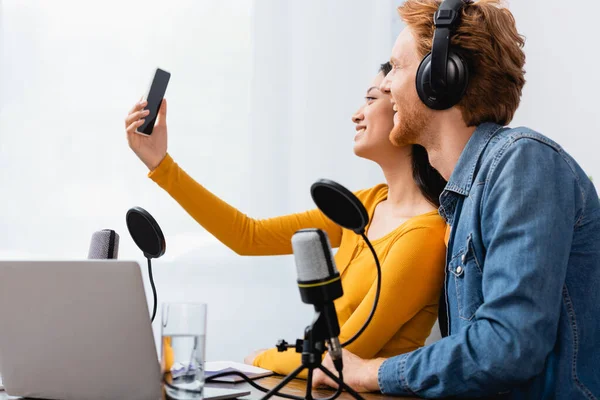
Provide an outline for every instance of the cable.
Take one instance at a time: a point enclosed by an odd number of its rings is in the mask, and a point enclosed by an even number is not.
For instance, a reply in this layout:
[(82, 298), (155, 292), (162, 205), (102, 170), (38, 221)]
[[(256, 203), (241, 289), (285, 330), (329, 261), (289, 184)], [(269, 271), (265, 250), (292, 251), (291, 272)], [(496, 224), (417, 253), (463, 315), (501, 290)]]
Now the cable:
[[(244, 381), (251, 385), (253, 387), (265, 393), (269, 392), (270, 389), (262, 387), (247, 376), (243, 373), (239, 371), (228, 371), (216, 374), (215, 374), (205, 379), (207, 383), (216, 379), (222, 377), (230, 375), (236, 375), (242, 377)], [(282, 397), (295, 400), (304, 400), (304, 398), (297, 396), (282, 393), (277, 396)]]
[(355, 335), (345, 342), (341, 344), (341, 347), (345, 347), (349, 345), (355, 341), (364, 331), (371, 321), (373, 317), (378, 304), (381, 288), (381, 284), (382, 276), (381, 267), (376, 253), (369, 240), (363, 231), (361, 235), (367, 244), (373, 255), (375, 259), (377, 271), (377, 284), (376, 293), (371, 312), (367, 319), (363, 325), (360, 329)]
[[(331, 396), (331, 400), (334, 400), (341, 395), (342, 391), (343, 391), (342, 386), (343, 385), (338, 384), (338, 387), (336, 391), (332, 397)], [(343, 375), (342, 371), (338, 371), (340, 381), (343, 382)]]
[[(204, 383), (209, 383), (221, 377), (234, 375), (239, 376), (246, 382), (256, 389), (265, 393), (269, 392), (272, 389), (265, 388), (259, 385), (240, 371), (229, 371), (225, 372), (219, 373), (206, 378)], [(173, 385), (167, 381), (167, 376), (171, 372), (163, 372), (163, 381), (164, 385), (173, 390), (193, 394), (202, 394), (203, 390), (197, 390), (181, 388)], [(335, 400), (343, 392), (340, 384), (333, 396), (323, 398), (314, 398), (314, 400)], [(305, 400), (305, 397), (296, 396), (278, 392), (276, 396), (294, 400)], [(340, 378), (343, 382), (343, 377), (340, 371)]]
[(148, 270), (149, 278), (153, 294), (153, 310), (151, 318), (151, 322), (153, 322), (155, 318), (157, 310), (157, 294), (153, 278), (151, 263), (151, 259), (147, 257), (148, 265)]
[[(226, 372), (219, 373), (206, 378), (204, 382), (209, 383), (218, 378), (226, 376), (235, 375), (242, 377), (244, 381), (245, 381), (253, 387), (258, 390), (266, 393), (270, 390), (261, 386), (256, 383), (246, 375), (238, 371), (228, 371)], [(170, 372), (165, 372), (163, 375), (163, 382), (168, 388), (179, 391), (192, 394), (201, 394), (204, 392), (200, 390), (185, 389), (177, 387), (168, 382), (166, 377)], [(302, 397), (284, 394), (282, 393), (277, 396), (295, 400), (305, 400)], [(334, 400), (332, 399), (322, 399), (325, 400)]]

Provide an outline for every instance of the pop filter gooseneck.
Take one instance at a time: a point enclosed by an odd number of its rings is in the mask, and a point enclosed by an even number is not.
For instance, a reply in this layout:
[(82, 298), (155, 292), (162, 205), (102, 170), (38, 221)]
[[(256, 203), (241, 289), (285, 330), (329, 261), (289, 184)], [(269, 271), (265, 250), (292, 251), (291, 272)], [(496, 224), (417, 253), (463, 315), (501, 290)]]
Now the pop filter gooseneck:
[(134, 241), (147, 259), (148, 263), (148, 272), (153, 294), (153, 309), (151, 321), (155, 319), (157, 308), (157, 295), (152, 272), (151, 263), (151, 259), (160, 257), (166, 252), (166, 244), (164, 236), (160, 227), (156, 221), (147, 211), (140, 207), (133, 207), (126, 213), (126, 221), (128, 229)]
[(364, 239), (372, 253), (375, 260), (377, 271), (377, 286), (376, 293), (371, 312), (364, 324), (350, 339), (340, 345), (345, 347), (354, 342), (364, 331), (372, 319), (374, 315), (379, 299), (381, 288), (381, 268), (377, 255), (365, 233), (365, 229), (369, 222), (369, 216), (367, 211), (359, 199), (349, 190), (336, 182), (322, 178), (311, 186), (311, 196), (316, 205), (321, 211), (325, 215), (339, 226), (353, 231)]

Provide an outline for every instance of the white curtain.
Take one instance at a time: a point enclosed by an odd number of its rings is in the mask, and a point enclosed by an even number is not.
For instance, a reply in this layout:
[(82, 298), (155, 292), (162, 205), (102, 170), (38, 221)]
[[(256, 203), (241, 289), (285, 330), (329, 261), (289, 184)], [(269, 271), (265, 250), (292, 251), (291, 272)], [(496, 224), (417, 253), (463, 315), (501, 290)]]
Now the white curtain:
[(266, 202), (261, 198), (256, 210), (269, 214), (313, 207), (309, 194), (309, 187), (316, 179), (324, 177), (335, 179), (353, 189), (363, 188), (381, 181), (382, 177), (377, 166), (370, 162), (359, 159), (352, 152), (354, 129), (350, 117), (362, 101), (371, 79), (376, 75), (379, 65), (388, 60), (392, 44), (399, 29), (393, 1), (364, 1), (326, 2), (315, 0), (296, 2), (284, 2), (276, 0), (256, 0), (254, 12), (254, 57), (255, 73), (252, 89), (251, 116), (253, 155), (268, 151), (269, 157), (256, 157), (252, 184), (259, 185), (260, 191), (270, 192), (276, 187), (282, 196)]
[[(3, 2), (2, 101), (0, 119), (0, 138), (2, 169), (1, 185), (3, 194), (0, 205), (2, 224), (0, 250), (16, 255), (50, 257), (85, 257), (90, 233), (103, 227), (116, 229), (127, 240), (123, 213), (131, 206), (140, 205), (155, 213), (168, 233), (197, 232), (196, 225), (169, 202), (146, 177), (144, 167), (127, 147), (123, 124), (128, 109), (146, 91), (156, 65), (173, 73), (167, 96), (170, 101), (169, 126), (172, 137), (169, 150), (193, 173), (218, 190), (220, 181), (233, 188), (245, 181), (237, 166), (247, 164), (248, 91), (251, 74), (251, 0), (220, 2), (176, 1), (113, 1), (100, 2), (67, 0), (22, 2), (16, 0)], [(122, 255), (131, 257), (137, 254), (131, 241), (123, 240)]]

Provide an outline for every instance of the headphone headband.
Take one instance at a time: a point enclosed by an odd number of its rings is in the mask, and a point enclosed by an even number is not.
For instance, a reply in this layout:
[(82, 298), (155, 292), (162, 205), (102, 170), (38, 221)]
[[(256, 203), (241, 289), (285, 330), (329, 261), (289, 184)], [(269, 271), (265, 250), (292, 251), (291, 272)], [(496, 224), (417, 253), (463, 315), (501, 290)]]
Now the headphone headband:
[(441, 28), (448, 27), (452, 27), (458, 25), (460, 18), (460, 11), (465, 4), (463, 0), (444, 0), (440, 5), (440, 6), (434, 15), (434, 25)]
[(434, 24), (436, 28), (434, 34), (432, 45), (431, 58), (431, 88), (434, 93), (443, 92), (447, 89), (447, 64), (448, 56), (451, 40), (451, 35), (460, 22), (460, 12), (464, 4), (463, 0), (444, 0), (434, 15)]

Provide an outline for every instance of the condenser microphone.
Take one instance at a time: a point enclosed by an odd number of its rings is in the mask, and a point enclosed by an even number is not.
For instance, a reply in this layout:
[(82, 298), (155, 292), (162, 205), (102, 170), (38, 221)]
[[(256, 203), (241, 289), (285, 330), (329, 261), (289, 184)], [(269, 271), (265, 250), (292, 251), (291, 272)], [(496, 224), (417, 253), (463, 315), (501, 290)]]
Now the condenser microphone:
[(119, 235), (114, 230), (104, 229), (105, 230), (98, 231), (93, 234), (91, 240), (88, 255), (88, 259), (118, 259), (119, 239)]
[(327, 340), (329, 354), (337, 369), (341, 370), (342, 353), (339, 340), (340, 328), (334, 303), (333, 301), (343, 295), (341, 280), (332, 255), (330, 243), (327, 234), (319, 229), (304, 229), (296, 232), (292, 238), (292, 245), (298, 277), (297, 281), (302, 301), (307, 304), (313, 305), (317, 313), (324, 315), (327, 331)]

